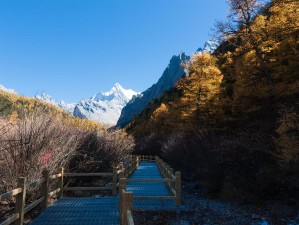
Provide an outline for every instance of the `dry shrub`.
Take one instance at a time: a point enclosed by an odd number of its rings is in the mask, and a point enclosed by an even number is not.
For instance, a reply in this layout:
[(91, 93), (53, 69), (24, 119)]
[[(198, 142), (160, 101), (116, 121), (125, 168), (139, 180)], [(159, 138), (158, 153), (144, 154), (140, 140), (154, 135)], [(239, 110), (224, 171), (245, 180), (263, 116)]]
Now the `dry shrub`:
[(74, 158), (72, 159), (70, 168), (72, 171), (91, 172), (98, 172), (109, 169), (119, 164), (123, 160), (125, 156), (132, 153), (134, 146), (134, 141), (132, 136), (127, 135), (124, 131), (120, 130), (115, 131), (99, 130), (95, 130), (95, 131), (87, 133), (82, 141), (79, 146), (76, 154)]
[(24, 176), (30, 181), (41, 178), (41, 173), (44, 168), (48, 169), (50, 173), (54, 173), (58, 171), (58, 169), (65, 165), (76, 152), (77, 147), (83, 137), (81, 130), (74, 126), (66, 126), (62, 123), (60, 118), (46, 114), (41, 111), (25, 114), (18, 118), (10, 118), (10, 120), (6, 120), (2, 119), (0, 123), (0, 128), (1, 132), (0, 137), (0, 160), (1, 166), (0, 173), (1, 177), (0, 184), (0, 191), (4, 192), (15, 188), (18, 177)]
[(275, 176), (275, 164), (272, 157), (274, 149), (270, 136), (258, 132), (240, 131), (241, 132), (217, 136), (216, 134), (200, 133), (190, 135), (178, 134), (178, 133), (171, 135), (165, 143), (162, 149), (163, 156), (175, 167), (179, 169), (201, 181), (201, 183), (210, 193), (220, 195), (227, 191), (233, 192), (235, 189), (225, 190), (225, 186), (234, 187), (240, 194), (242, 192), (258, 196), (264, 194), (277, 180)]
[(96, 126), (91, 122), (93, 126), (87, 126), (89, 121), (82, 121), (81, 125), (71, 121), (73, 120), (78, 121), (70, 117), (66, 118), (60, 115), (50, 115), (42, 110), (36, 110), (30, 113), (26, 112), (11, 115), (8, 119), (0, 119), (0, 193), (6, 192), (16, 187), (18, 177), (25, 176), (29, 182), (41, 178), (42, 169), (48, 169), (51, 174), (57, 173), (61, 167), (65, 167), (67, 171), (82, 172), (103, 171), (120, 162), (126, 155), (131, 153), (134, 146), (134, 139), (122, 131), (107, 131), (100, 125)]

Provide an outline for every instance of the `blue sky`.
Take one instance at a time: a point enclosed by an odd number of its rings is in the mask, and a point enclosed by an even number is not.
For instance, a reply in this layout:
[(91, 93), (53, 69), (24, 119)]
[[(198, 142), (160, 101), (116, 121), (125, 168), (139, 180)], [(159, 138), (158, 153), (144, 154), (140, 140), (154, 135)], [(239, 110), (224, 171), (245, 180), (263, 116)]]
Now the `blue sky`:
[(216, 19), (224, 19), (227, 12), (227, 6), (224, 0), (0, 0), (0, 83), (9, 88), (13, 88), (22, 95), (32, 96), (37, 93), (46, 92), (58, 100), (63, 99), (69, 102), (75, 102), (101, 91), (108, 91), (117, 81), (126, 88), (130, 88), (137, 91), (144, 91), (159, 79), (173, 54), (177, 55), (182, 51), (190, 54), (203, 45), (205, 41), (211, 38), (210, 34)]

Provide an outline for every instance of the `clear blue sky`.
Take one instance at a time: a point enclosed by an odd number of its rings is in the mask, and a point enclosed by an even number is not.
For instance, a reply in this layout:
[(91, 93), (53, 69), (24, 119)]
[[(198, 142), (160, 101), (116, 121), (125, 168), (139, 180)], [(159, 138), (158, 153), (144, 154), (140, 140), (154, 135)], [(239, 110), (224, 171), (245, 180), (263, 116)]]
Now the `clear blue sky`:
[(58, 100), (64, 99), (69, 102), (75, 102), (101, 91), (108, 91), (117, 81), (125, 87), (138, 91), (143, 91), (157, 81), (166, 67), (172, 55), (177, 55), (182, 51), (190, 54), (203, 45), (206, 40), (211, 38), (210, 34), (216, 19), (224, 19), (227, 12), (226, 0), (0, 0), (0, 83), (9, 88), (13, 88), (22, 95), (33, 96), (37, 93), (46, 92)]

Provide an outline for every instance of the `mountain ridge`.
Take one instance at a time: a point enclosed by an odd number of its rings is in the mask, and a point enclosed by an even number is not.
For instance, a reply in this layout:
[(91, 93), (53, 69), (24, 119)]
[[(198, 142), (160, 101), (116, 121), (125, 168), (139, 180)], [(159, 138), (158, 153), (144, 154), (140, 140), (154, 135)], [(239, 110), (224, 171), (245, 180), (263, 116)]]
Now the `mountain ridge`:
[(36, 95), (35, 98), (49, 103), (55, 105), (60, 108), (66, 111), (76, 117), (86, 119), (93, 120), (99, 122), (108, 126), (115, 126), (120, 114), (122, 109), (132, 97), (138, 93), (130, 89), (126, 89), (122, 87), (118, 82), (107, 92), (100, 92), (87, 99), (83, 99), (77, 103), (67, 103), (63, 101), (56, 102), (49, 94), (43, 93), (40, 95)]

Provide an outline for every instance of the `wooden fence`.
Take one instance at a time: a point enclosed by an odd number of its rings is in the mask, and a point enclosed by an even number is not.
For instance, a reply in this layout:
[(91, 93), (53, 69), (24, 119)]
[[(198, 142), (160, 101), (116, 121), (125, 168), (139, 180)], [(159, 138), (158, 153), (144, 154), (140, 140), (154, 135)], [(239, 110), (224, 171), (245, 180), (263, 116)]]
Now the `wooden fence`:
[[(14, 223), (14, 225), (23, 225), (24, 219), (24, 215), (39, 205), (41, 205), (44, 209), (48, 206), (49, 198), (55, 195), (59, 198), (63, 196), (63, 191), (90, 191), (111, 190), (113, 195), (117, 194), (117, 187), (119, 187), (119, 199), (120, 221), (120, 225), (134, 225), (132, 213), (133, 209), (133, 201), (143, 199), (155, 199), (162, 200), (175, 199), (178, 207), (181, 203), (181, 173), (177, 172), (173, 175), (173, 169), (157, 156), (138, 156), (130, 155), (124, 162), (117, 167), (114, 167), (112, 173), (65, 173), (63, 167), (59, 173), (54, 175), (49, 175), (48, 171), (44, 169), (42, 178), (33, 182), (27, 184), (27, 180), (24, 176), (19, 178), (17, 188), (9, 192), (0, 195), (0, 201), (15, 197), (16, 201), (15, 213), (3, 222), (0, 225), (8, 225)], [(126, 182), (165, 182), (172, 196), (133, 196), (133, 192), (126, 192)], [(104, 187), (70, 187), (64, 186), (64, 177), (96, 177), (99, 176), (112, 177), (112, 183), (110, 183)], [(141, 161), (156, 162), (157, 165), (164, 178), (162, 179), (127, 179), (137, 168)], [(33, 188), (40, 185), (42, 189), (42, 196), (27, 206), (25, 205), (26, 191), (29, 188)], [(50, 191), (50, 187), (49, 183), (53, 180), (57, 180), (56, 186), (55, 190)]]
[[(45, 170), (43, 173), (43, 178), (27, 184), (27, 180), (26, 177), (20, 177), (18, 180), (17, 188), (9, 192), (0, 195), (0, 201), (6, 200), (15, 196), (16, 201), (15, 212), (13, 215), (0, 224), (2, 225), (6, 225), (14, 223), (16, 225), (23, 225), (24, 219), (24, 215), (39, 205), (41, 205), (45, 209), (48, 205), (48, 201), (49, 197), (51, 197), (56, 194), (60, 196), (62, 192), (62, 187), (63, 177), (61, 173), (54, 175), (49, 175), (48, 171)], [(25, 207), (26, 191), (27, 189), (32, 188), (39, 186), (40, 184), (42, 188), (42, 196), (33, 202), (29, 205)], [(57, 186), (55, 190), (51, 191), (49, 189), (49, 185), (50, 181), (58, 178)]]

